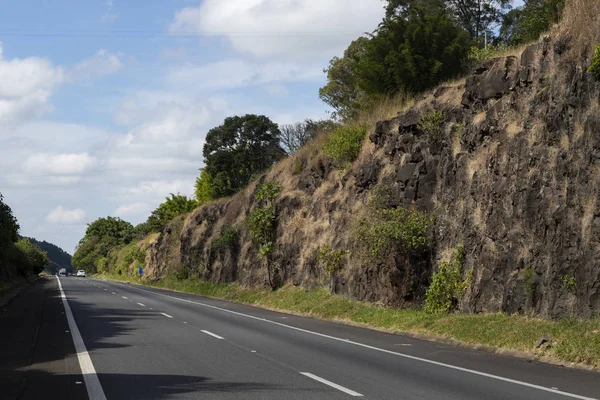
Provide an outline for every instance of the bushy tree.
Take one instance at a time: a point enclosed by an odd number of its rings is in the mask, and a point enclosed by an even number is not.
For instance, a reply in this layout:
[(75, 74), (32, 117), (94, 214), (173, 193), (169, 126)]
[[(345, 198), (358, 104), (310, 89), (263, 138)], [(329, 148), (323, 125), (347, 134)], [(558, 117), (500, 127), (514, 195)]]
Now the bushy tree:
[(469, 49), (472, 43), (467, 33), (455, 23), (450, 15), (442, 8), (427, 9), (413, 5), (403, 15), (394, 15), (382, 22), (366, 46), (363, 58), (358, 68), (359, 84), (368, 95), (391, 94), (401, 91), (419, 92), (432, 87), (443, 81), (457, 76), (464, 71)]
[(554, 24), (558, 22), (564, 8), (565, 0), (527, 0), (523, 6), (513, 9), (504, 15), (500, 31), (500, 39), (509, 45), (516, 45), (536, 40)]
[(510, 8), (513, 0), (389, 0), (386, 9), (386, 18), (390, 18), (401, 15), (405, 17), (411, 7), (419, 7), (423, 9), (445, 9), (457, 23), (461, 27), (469, 33), (471, 40), (476, 40), (481, 39), (486, 32), (492, 38), (496, 26), (501, 22), (505, 11)]
[(184, 195), (178, 194), (176, 195), (172, 194), (153, 211), (147, 221), (148, 228), (152, 231), (160, 231), (173, 219), (178, 216), (192, 211), (197, 206), (197, 202), (195, 200), (191, 199)]
[(363, 59), (366, 48), (370, 40), (366, 37), (359, 37), (348, 46), (342, 58), (334, 57), (330, 62), (328, 67), (324, 71), (327, 75), (327, 84), (319, 90), (319, 98), (334, 109), (333, 118), (350, 119), (356, 116), (359, 111), (363, 108), (368, 100), (365, 94), (361, 89), (360, 84), (360, 77), (358, 73), (359, 66)]
[(99, 267), (106, 258), (111, 250), (131, 242), (134, 235), (134, 228), (132, 224), (119, 218), (110, 217), (100, 218), (88, 225), (85, 236), (80, 241), (72, 258), (72, 264), (77, 269), (83, 269), (91, 273), (98, 271)]
[(212, 176), (206, 169), (202, 167), (200, 176), (196, 179), (195, 186), (195, 191), (196, 199), (199, 204), (203, 204), (216, 198), (215, 188), (215, 184), (214, 180)]
[(4, 201), (2, 194), (0, 192), (0, 261), (2, 261), (2, 257), (6, 254), (6, 250), (9, 245), (10, 244), (18, 240), (18, 236), (19, 226), (16, 219), (13, 214), (11, 209)]
[(43, 271), (44, 267), (49, 261), (47, 253), (34, 244), (27, 238), (23, 238), (16, 242), (16, 248), (24, 255), (27, 262), (27, 270), (28, 270), (36, 274), (38, 274)]
[(101, 238), (106, 238), (120, 244), (124, 244), (128, 243), (132, 240), (133, 232), (133, 226), (132, 224), (117, 217), (115, 218), (110, 216), (105, 218), (100, 218), (88, 225), (86, 232), (86, 236), (95, 236)]
[(203, 151), (206, 172), (212, 177), (215, 197), (221, 197), (231, 195), (248, 185), (255, 176), (269, 168), (277, 161), (285, 156), (285, 152), (280, 148), (279, 143), (280, 132), (278, 126), (265, 116), (253, 115), (245, 115), (226, 118), (223, 124), (210, 130), (207, 135)]

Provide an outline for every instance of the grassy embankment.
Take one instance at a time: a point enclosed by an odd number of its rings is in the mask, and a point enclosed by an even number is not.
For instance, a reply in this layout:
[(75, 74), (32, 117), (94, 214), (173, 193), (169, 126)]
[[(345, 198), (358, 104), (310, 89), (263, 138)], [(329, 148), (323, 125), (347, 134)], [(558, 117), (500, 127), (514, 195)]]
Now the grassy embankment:
[[(265, 308), (368, 327), (390, 332), (414, 335), (436, 340), (447, 340), (472, 346), (482, 346), (492, 351), (509, 350), (518, 355), (531, 357), (553, 362), (585, 364), (589, 367), (600, 369), (600, 318), (588, 320), (576, 319), (565, 319), (556, 321), (501, 314), (428, 314), (422, 311), (394, 309), (350, 300), (342, 296), (332, 295), (325, 289), (307, 290), (289, 286), (276, 291), (244, 288), (236, 284), (216, 285), (196, 279), (180, 280), (170, 277), (154, 283), (144, 282), (137, 278), (125, 278), (121, 276), (97, 275), (97, 278), (124, 281), (249, 304)], [(536, 342), (544, 335), (550, 338), (549, 345), (535, 350)]]

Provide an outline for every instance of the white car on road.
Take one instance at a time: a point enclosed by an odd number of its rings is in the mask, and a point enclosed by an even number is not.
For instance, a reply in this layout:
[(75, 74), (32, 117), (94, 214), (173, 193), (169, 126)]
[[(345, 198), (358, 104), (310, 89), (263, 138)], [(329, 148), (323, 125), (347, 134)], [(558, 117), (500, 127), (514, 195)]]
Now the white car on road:
[(85, 271), (84, 270), (80, 270), (76, 273), (76, 277), (86, 277)]

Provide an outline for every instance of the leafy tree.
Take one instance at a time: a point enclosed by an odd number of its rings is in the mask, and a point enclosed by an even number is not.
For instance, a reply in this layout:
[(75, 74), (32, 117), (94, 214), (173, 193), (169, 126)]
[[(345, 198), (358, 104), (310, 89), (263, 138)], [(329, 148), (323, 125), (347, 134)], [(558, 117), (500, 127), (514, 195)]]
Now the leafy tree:
[(16, 244), (17, 249), (24, 255), (27, 261), (27, 269), (36, 274), (37, 274), (43, 271), (44, 267), (49, 261), (47, 253), (43, 251), (37, 246), (31, 242), (28, 238), (21, 238)]
[(178, 194), (178, 195), (170, 194), (171, 198), (167, 197), (165, 202), (161, 203), (151, 214), (147, 221), (148, 228), (152, 231), (160, 231), (173, 219), (178, 216), (192, 211), (197, 206), (197, 202), (195, 200), (187, 198), (187, 196)]
[(72, 268), (71, 261), (72, 256), (61, 248), (51, 243), (44, 241), (39, 241), (33, 238), (28, 238), (32, 244), (38, 247), (43, 251), (46, 252), (50, 262), (46, 265), (46, 269), (52, 272), (57, 272), (61, 268), (66, 268), (68, 272), (72, 272)]
[(214, 180), (212, 176), (206, 169), (202, 167), (200, 176), (196, 180), (195, 187), (195, 191), (196, 199), (199, 204), (205, 203), (212, 200), (216, 198), (215, 188), (215, 184)]
[(500, 29), (500, 39), (510, 45), (516, 45), (527, 42), (537, 40), (541, 34), (549, 30), (551, 25), (558, 22), (565, 4), (565, 0), (527, 0), (523, 6), (510, 11), (503, 16), (502, 25)]
[(279, 147), (279, 140), (280, 132), (278, 126), (265, 116), (251, 115), (240, 116), (226, 118), (223, 125), (213, 128), (208, 132), (203, 150), (206, 165), (205, 170), (212, 177), (214, 194), (218, 197), (232, 195), (247, 185), (257, 174), (266, 170), (285, 155), (284, 151)]
[(333, 120), (321, 120), (315, 121), (311, 119), (307, 119), (303, 122), (299, 122), (292, 125), (285, 125), (281, 127), (281, 135), (280, 139), (281, 145), (288, 155), (295, 153), (298, 149), (306, 144), (320, 133), (330, 132), (338, 126)]
[(18, 240), (18, 236), (19, 226), (16, 219), (13, 214), (11, 209), (4, 201), (2, 194), (0, 192), (0, 261), (2, 261), (1, 258), (6, 254), (6, 250), (9, 245), (14, 242)]
[(342, 58), (334, 57), (330, 62), (328, 67), (324, 71), (327, 75), (327, 84), (319, 90), (319, 98), (334, 109), (333, 117), (343, 119), (351, 119), (364, 107), (367, 100), (365, 94), (360, 87), (360, 78), (357, 71), (362, 60), (369, 40), (367, 37), (359, 37), (348, 46)]
[(419, 6), (410, 6), (403, 15), (394, 15), (384, 20), (366, 46), (358, 71), (360, 79), (359, 83), (363, 91), (370, 95), (385, 94), (394, 94), (402, 90), (419, 92), (432, 87), (443, 81), (457, 76), (464, 70), (471, 42), (467, 33), (457, 25), (446, 11), (440, 8), (429, 10)]
[(469, 33), (471, 39), (478, 40), (487, 32), (490, 37), (493, 37), (494, 27), (502, 21), (504, 11), (510, 7), (512, 0), (389, 0), (386, 9), (386, 18), (391, 18), (395, 16), (406, 16), (410, 8), (416, 6), (426, 9), (445, 9), (450, 12), (453, 18), (463, 29)]
[(132, 240), (133, 234), (133, 225), (130, 223), (119, 218), (110, 217), (100, 218), (88, 225), (86, 232), (86, 236), (95, 236), (101, 238), (107, 238), (119, 244), (127, 244)]
[(92, 273), (102, 269), (101, 267), (105, 261), (110, 251), (119, 246), (130, 243), (133, 239), (134, 232), (134, 228), (132, 224), (119, 218), (110, 217), (100, 218), (88, 225), (85, 236), (80, 241), (72, 258), (72, 264), (77, 269), (83, 269)]

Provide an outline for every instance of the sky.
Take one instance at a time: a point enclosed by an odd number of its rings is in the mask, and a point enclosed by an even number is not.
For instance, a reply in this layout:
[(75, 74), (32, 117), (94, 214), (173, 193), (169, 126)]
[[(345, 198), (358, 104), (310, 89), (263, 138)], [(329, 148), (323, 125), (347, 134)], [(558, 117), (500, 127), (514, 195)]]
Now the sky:
[(280, 125), (325, 116), (328, 108), (318, 99), (318, 89), (326, 82), (323, 70), (333, 56), (340, 56), (349, 43), (364, 32), (373, 31), (385, 13), (379, 0), (0, 0), (0, 190), (21, 224), (21, 234), (52, 242), (72, 253), (89, 223), (100, 217), (117, 216), (136, 224), (144, 221), (153, 209), (171, 193), (193, 195), (194, 182), (202, 165), (202, 149), (206, 133), (230, 115), (265, 114)]

